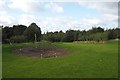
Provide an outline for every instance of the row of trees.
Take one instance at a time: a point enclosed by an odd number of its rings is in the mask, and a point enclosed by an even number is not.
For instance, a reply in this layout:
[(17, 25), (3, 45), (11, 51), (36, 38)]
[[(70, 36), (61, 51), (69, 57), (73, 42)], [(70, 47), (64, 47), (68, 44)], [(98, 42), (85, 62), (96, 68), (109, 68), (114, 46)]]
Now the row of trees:
[(60, 42), (61, 41), (66, 42), (81, 41), (95, 41), (99, 42), (100, 41), (104, 41), (114, 39), (120, 39), (120, 34), (119, 36), (120, 32), (120, 29), (118, 28), (114, 29), (104, 30), (103, 28), (99, 27), (97, 28), (93, 28), (87, 31), (83, 30), (85, 31), (73, 30), (67, 30), (65, 33), (61, 31), (57, 32), (59, 31), (53, 32), (48, 32), (45, 34), (43, 34), (43, 39), (46, 40), (53, 42)]
[(29, 42), (34, 42), (35, 38), (36, 35), (37, 41), (40, 41), (41, 39), (41, 31), (40, 27), (37, 26), (36, 23), (33, 23), (28, 26), (28, 27), (24, 25), (13, 25), (13, 27), (9, 27), (7, 26), (3, 28), (3, 25), (2, 28), (2, 42), (5, 43), (14, 43)]
[(112, 39), (116, 39), (116, 38), (120, 39), (120, 35), (117, 34), (120, 34), (120, 28), (105, 30), (103, 28), (99, 27), (95, 28), (97, 27), (95, 27), (87, 31), (83, 30), (84, 31), (76, 30), (68, 30), (65, 32), (62, 31), (62, 30), (58, 32), (58, 31), (53, 32), (49, 32), (42, 34), (41, 35), (41, 31), (40, 27), (37, 26), (36, 23), (33, 23), (28, 26), (28, 27), (24, 25), (13, 25), (13, 27), (7, 27), (9, 26), (3, 27), (2, 25), (2, 42), (5, 43), (14, 43), (29, 42), (33, 42), (35, 41), (35, 37), (37, 41), (46, 40), (46, 41), (57, 42), (66, 42), (81, 41), (104, 41)]
[(90, 41), (88, 40), (92, 41), (90, 40), (97, 41), (104, 41), (114, 39), (120, 38), (120, 35), (117, 35), (120, 33), (120, 29), (118, 28), (114, 29), (104, 30), (103, 28), (99, 27), (97, 28), (93, 28), (87, 31), (81, 32), (80, 36), (83, 36), (80, 38), (79, 36), (79, 40), (84, 40), (82, 41), (86, 40)]

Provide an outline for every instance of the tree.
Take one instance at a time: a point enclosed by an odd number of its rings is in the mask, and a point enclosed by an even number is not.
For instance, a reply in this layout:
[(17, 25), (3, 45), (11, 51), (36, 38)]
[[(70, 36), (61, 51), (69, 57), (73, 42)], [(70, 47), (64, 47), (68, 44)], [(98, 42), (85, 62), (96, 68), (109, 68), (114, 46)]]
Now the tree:
[(39, 41), (41, 40), (41, 29), (35, 24), (37, 23), (34, 23), (30, 24), (30, 25), (24, 32), (24, 34), (28, 42), (34, 42), (35, 40), (35, 34), (38, 42)]
[(120, 39), (120, 28), (116, 28), (115, 30), (114, 28), (114, 34), (116, 34), (116, 38)]
[(79, 40), (79, 36), (80, 32), (79, 30), (75, 31), (74, 32), (74, 41), (78, 41)]
[(45, 36), (45, 40), (52, 42), (54, 42), (53, 32), (47, 32)]
[(53, 32), (48, 32), (45, 34), (44, 32), (43, 37), (43, 39), (49, 41), (54, 42), (58, 42), (62, 41), (62, 40), (64, 36), (64, 32), (60, 31), (59, 32), (57, 31)]
[(59, 40), (60, 41), (62, 41), (65, 34), (62, 30), (61, 31), (60, 30), (58, 34)]
[(117, 38), (117, 34), (114, 29), (110, 29), (109, 31), (108, 29), (108, 37), (109, 41), (111, 39), (116, 39)]
[(19, 36), (13, 36), (10, 38), (10, 42), (13, 43), (19, 43), (26, 42), (25, 36), (21, 35), (17, 35)]
[(2, 42), (5, 43), (9, 43), (10, 38), (13, 36), (13, 28), (11, 27), (5, 26), (7, 27), (2, 28)]
[(23, 35), (23, 32), (26, 30), (27, 26), (23, 25), (13, 25), (13, 28), (14, 36), (21, 35)]
[(100, 27), (96, 28), (97, 27), (94, 27), (86, 33), (91, 34), (97, 33), (104, 32), (104, 29)]
[(74, 40), (74, 36), (75, 38), (74, 34), (74, 30), (70, 30), (66, 31), (66, 33), (64, 37), (64, 41), (67, 42), (73, 42)]

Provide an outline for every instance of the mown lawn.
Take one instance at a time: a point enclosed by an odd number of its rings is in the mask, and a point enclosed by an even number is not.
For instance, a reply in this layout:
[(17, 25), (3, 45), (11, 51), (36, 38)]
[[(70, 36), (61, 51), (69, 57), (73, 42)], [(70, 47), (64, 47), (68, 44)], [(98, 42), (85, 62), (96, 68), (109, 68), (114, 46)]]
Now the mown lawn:
[[(118, 76), (118, 46), (117, 42), (110, 41), (104, 44), (97, 44), (73, 43), (52, 43), (52, 45), (63, 48), (67, 49), (70, 53), (69, 55), (63, 57), (57, 58), (33, 58), (22, 56), (20, 56), (13, 54), (12, 50), (16, 48), (33, 45), (34, 44), (30, 43), (24, 44), (26, 43), (10, 45), (8, 44), (4, 44), (2, 50), (3, 48), (2, 57), (3, 61), (2, 68), (3, 66), (3, 70), (2, 74), (3, 78), (117, 78)], [(41, 45), (41, 43), (38, 44)]]

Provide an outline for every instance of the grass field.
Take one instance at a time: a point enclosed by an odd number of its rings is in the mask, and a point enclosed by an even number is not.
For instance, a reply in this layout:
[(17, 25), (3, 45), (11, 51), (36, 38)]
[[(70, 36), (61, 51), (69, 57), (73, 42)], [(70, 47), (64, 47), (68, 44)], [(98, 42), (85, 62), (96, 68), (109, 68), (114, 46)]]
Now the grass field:
[[(3, 70), (2, 74), (3, 78), (117, 78), (118, 76), (118, 46), (117, 42), (113, 41), (108, 41), (107, 43), (103, 44), (96, 44), (86, 43), (88, 44), (82, 43), (52, 43), (52, 45), (54, 45), (58, 47), (67, 49), (70, 53), (69, 55), (63, 57), (55, 58), (32, 58), (23, 56), (19, 56), (12, 53), (12, 51), (13, 49), (32, 45), (32, 43), (24, 44), (26, 43), (20, 44), (16, 44), (12, 45), (4, 44), (3, 47), (2, 58), (3, 56)], [(41, 44), (40, 42), (39, 44)]]

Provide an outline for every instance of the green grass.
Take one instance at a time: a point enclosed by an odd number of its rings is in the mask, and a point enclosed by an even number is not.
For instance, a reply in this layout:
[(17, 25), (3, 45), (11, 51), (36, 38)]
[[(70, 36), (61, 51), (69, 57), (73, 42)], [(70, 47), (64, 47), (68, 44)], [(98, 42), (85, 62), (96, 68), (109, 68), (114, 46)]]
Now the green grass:
[[(33, 58), (22, 56), (14, 55), (12, 52), (13, 49), (32, 45), (32, 43), (24, 44), (26, 43), (20, 44), (8, 45), (3, 45), (3, 65), (3, 70), (2, 74), (3, 78), (69, 78), (67, 77), (72, 78), (117, 78), (118, 76), (118, 47), (117, 42), (110, 41), (104, 44), (97, 44), (73, 43), (52, 43), (52, 45), (63, 48), (67, 49), (70, 53), (69, 55), (63, 57), (57, 58)], [(42, 45), (40, 42), (39, 45)]]

